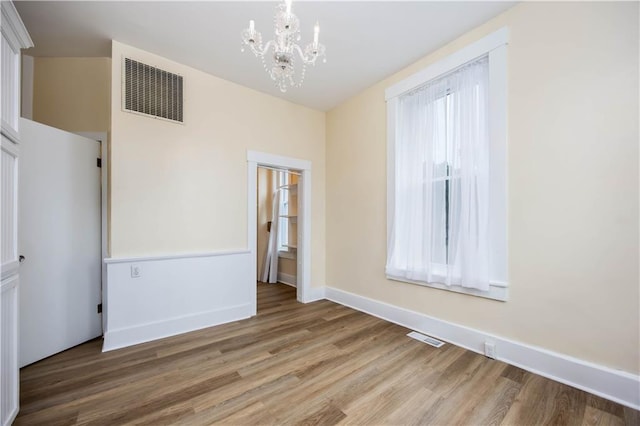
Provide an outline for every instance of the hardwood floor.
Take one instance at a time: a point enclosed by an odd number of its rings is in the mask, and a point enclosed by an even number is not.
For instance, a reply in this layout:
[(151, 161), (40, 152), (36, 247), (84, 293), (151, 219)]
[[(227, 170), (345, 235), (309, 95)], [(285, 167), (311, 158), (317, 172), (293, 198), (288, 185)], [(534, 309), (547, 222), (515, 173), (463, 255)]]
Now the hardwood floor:
[(437, 349), (406, 337), (407, 329), (328, 301), (321, 301), (305, 305), (295, 302), (295, 289), (282, 285), (260, 284), (258, 299), (258, 315), (253, 318), (102, 354), (100, 339), (94, 340), (21, 369), (21, 410), (15, 425), (68, 425), (164, 424), (205, 425), (214, 423), (243, 425), (266, 424), (432, 424), (436, 425), (483, 424), (534, 425), (540, 424), (639, 425), (639, 412), (449, 344)]

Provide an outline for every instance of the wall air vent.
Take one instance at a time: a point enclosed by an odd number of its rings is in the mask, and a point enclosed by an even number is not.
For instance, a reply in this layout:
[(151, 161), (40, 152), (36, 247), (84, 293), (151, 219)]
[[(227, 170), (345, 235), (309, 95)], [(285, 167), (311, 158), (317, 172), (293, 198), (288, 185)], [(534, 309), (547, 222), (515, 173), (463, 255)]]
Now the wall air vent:
[(123, 110), (176, 122), (183, 123), (183, 77), (128, 58), (124, 58), (123, 71)]

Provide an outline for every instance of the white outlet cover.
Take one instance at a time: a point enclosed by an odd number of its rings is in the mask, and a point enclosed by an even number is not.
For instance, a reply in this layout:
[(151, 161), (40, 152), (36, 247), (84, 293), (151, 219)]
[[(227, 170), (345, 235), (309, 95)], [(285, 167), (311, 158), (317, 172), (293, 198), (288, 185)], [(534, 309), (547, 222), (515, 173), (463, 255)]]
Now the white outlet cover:
[(141, 269), (139, 265), (131, 265), (131, 277), (133, 278), (137, 278), (141, 276)]
[(488, 358), (496, 359), (496, 346), (494, 342), (485, 342), (485, 356), (490, 357)]

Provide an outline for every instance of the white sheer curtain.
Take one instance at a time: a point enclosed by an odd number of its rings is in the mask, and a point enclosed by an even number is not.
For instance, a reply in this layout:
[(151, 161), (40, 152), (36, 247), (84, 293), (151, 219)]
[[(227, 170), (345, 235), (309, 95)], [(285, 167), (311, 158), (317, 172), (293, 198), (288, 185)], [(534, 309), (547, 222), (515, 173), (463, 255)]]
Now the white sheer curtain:
[(272, 205), (271, 226), (268, 243), (267, 251), (262, 273), (262, 282), (273, 283), (277, 283), (278, 259), (279, 238), (280, 210), (280, 199), (283, 190), (278, 188), (273, 193)]
[(488, 60), (485, 56), (398, 98), (395, 144), (395, 200), (393, 220), (388, 244), (386, 272), (389, 277), (404, 280), (462, 286), (489, 291), (489, 173), (488, 102)]

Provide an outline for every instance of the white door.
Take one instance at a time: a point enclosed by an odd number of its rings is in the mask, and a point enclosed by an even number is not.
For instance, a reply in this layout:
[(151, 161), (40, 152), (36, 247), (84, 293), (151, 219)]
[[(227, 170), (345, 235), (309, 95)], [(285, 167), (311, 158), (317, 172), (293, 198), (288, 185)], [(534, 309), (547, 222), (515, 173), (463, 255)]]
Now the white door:
[(24, 119), (20, 119), (21, 135), (19, 182), (19, 240), (20, 254), (25, 257), (20, 269), (20, 365), (24, 366), (101, 335), (101, 316), (96, 309), (101, 302), (101, 203), (100, 169), (97, 164), (100, 153), (100, 142)]

